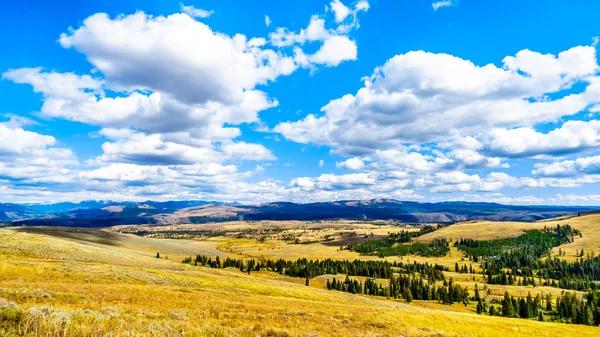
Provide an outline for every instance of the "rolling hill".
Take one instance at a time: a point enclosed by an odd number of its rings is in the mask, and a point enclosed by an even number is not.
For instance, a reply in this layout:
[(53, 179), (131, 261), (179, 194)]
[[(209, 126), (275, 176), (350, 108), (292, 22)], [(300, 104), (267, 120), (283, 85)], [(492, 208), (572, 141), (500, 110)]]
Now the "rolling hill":
[(593, 327), (479, 315), (459, 302), (451, 306), (416, 301), (411, 304), (383, 297), (376, 298), (326, 290), (322, 279), (315, 279), (306, 287), (303, 279), (294, 279), (269, 272), (254, 272), (250, 275), (235, 269), (215, 269), (181, 264), (179, 260), (154, 257), (156, 249), (177, 249), (149, 239), (103, 233), (97, 230), (77, 232), (72, 230), (62, 236), (0, 228), (0, 335), (13, 336), (19, 335), (83, 337), (114, 335), (159, 336), (273, 336), (278, 337), (323, 336), (535, 336), (598, 336), (598, 327)]

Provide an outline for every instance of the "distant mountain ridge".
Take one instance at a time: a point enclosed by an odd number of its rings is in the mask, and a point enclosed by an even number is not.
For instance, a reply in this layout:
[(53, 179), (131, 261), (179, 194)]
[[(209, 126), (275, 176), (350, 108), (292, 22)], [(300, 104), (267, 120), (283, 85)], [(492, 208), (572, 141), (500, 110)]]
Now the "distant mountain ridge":
[[(154, 201), (133, 202), (129, 201), (124, 202), (120, 202), (108, 200), (88, 200), (77, 203), (69, 202), (65, 202), (49, 204), (26, 204), (0, 203), (0, 221), (15, 221), (29, 219), (43, 219), (67, 217), (76, 217), (80, 214), (90, 217), (94, 211), (100, 216), (116, 212), (110, 210), (111, 207), (119, 207), (123, 210), (142, 209), (146, 211), (139, 213), (146, 213), (171, 212), (184, 208), (193, 207), (209, 204), (220, 204), (219, 202), (211, 201), (190, 200), (176, 201), (166, 201), (162, 202)], [(148, 210), (157, 210), (154, 212)]]
[(118, 202), (106, 200), (91, 200), (74, 203), (67, 202), (52, 204), (20, 204), (0, 203), (0, 221), (17, 225), (37, 225), (83, 227), (105, 227), (122, 224), (154, 224), (161, 225), (181, 223), (201, 223), (244, 220), (250, 221), (271, 220), (321, 220), (340, 219), (363, 220), (391, 220), (414, 223), (443, 223), (474, 220), (511, 221), (533, 221), (570, 214), (596, 210), (598, 208), (581, 206), (547, 206), (505, 205), (496, 203), (451, 201), (447, 202), (427, 203), (389, 199), (372, 199), (368, 200), (344, 200), (301, 204), (289, 202), (274, 202), (257, 205), (247, 205), (196, 200), (168, 201)]
[(322, 202), (306, 204), (272, 203), (250, 208), (244, 216), (246, 220), (318, 220), (332, 218), (357, 219), (388, 219), (406, 222), (416, 222), (420, 223), (433, 222), (452, 222), (470, 220), (525, 221), (533, 221), (568, 214), (588, 211), (595, 208), (583, 207), (502, 205), (495, 203), (473, 202), (451, 202), (425, 203), (387, 199), (373, 199), (371, 200), (346, 200), (330, 202)]

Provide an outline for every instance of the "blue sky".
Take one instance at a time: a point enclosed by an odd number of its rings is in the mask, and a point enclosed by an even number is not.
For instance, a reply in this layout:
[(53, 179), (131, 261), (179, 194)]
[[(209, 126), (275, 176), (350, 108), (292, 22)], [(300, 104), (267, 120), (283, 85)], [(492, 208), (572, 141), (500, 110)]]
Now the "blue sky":
[(108, 1), (84, 3), (72, 1), (6, 1), (0, 7), (0, 42), (5, 52), (0, 62), (0, 202), (46, 202), (98, 199), (130, 200), (199, 199), (254, 203), (278, 200), (304, 202), (339, 199), (391, 198), (424, 201), (465, 200), (525, 204), (565, 204), (600, 205), (600, 154), (600, 83), (596, 41), (600, 31), (595, 15), (600, 7), (596, 1), (367, 1), (333, 1), (242, 2), (236, 1)]

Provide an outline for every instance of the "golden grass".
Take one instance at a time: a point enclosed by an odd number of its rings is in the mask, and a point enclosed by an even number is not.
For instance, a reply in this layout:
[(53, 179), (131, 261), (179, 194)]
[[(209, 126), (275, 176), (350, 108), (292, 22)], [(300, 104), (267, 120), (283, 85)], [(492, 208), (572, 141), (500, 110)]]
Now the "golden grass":
[(217, 249), (218, 242), (214, 241), (179, 240), (144, 238), (130, 234), (123, 234), (115, 232), (98, 229), (89, 229), (58, 227), (16, 227), (14, 231), (24, 232), (62, 238), (74, 243), (81, 243), (88, 247), (98, 247), (113, 246), (119, 248), (133, 249), (136, 254), (149, 257), (156, 256), (157, 251), (163, 257), (167, 257), (179, 261), (191, 255), (201, 254), (211, 256), (220, 256), (224, 258), (225, 254)]
[(544, 228), (544, 226), (551, 226), (551, 223), (529, 222), (502, 222), (480, 221), (468, 221), (454, 224), (417, 238), (416, 241), (423, 242), (429, 242), (437, 238), (445, 238), (454, 241), (463, 238), (469, 238), (477, 240), (487, 240), (510, 237), (521, 235), (525, 229), (535, 229)]
[(447, 238), (453, 240), (457, 240), (461, 238), (470, 238), (478, 240), (485, 240), (517, 236), (521, 234), (527, 229), (538, 229), (546, 227), (554, 227), (559, 224), (564, 225), (568, 224), (581, 231), (583, 237), (575, 237), (574, 242), (562, 245), (553, 249), (553, 254), (557, 255), (560, 249), (566, 252), (566, 256), (563, 257), (569, 260), (575, 260), (577, 257), (577, 253), (583, 249), (586, 254), (593, 252), (597, 255), (600, 254), (600, 214), (566, 217), (535, 222), (501, 222), (479, 221), (466, 222), (454, 224), (436, 231), (417, 238), (416, 241), (428, 242), (436, 238)]
[[(11, 229), (0, 229), (0, 297), (13, 301), (22, 309), (18, 318), (3, 319), (0, 330), (34, 336), (105, 336), (109, 332), (113, 336), (427, 336), (598, 336), (598, 328), (475, 315), (469, 307), (458, 305), (450, 307), (428, 302), (416, 302), (411, 306), (398, 301), (372, 298), (322, 289), (322, 281), (314, 281), (310, 288), (302, 285), (303, 281), (263, 272), (248, 275), (235, 270), (219, 270), (183, 265), (177, 261), (154, 258), (148, 254), (146, 243), (142, 242), (130, 247), (108, 245), (34, 233), (17, 232)], [(0, 312), (6, 314), (5, 306)]]
[(596, 255), (600, 254), (600, 214), (594, 214), (592, 215), (587, 215), (568, 219), (560, 221), (555, 221), (548, 223), (555, 227), (557, 223), (568, 224), (578, 229), (582, 232), (582, 238), (576, 237), (573, 243), (569, 243), (553, 249), (553, 253), (557, 255), (559, 248), (566, 252), (566, 257), (568, 260), (572, 260), (576, 259), (576, 253), (584, 249), (585, 254), (594, 252)]

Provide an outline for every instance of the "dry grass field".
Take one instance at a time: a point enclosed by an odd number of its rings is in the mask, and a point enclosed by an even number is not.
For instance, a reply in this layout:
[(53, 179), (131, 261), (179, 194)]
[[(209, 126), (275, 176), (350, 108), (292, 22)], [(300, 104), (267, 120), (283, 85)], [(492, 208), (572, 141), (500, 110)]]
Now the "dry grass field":
[(437, 238), (445, 238), (456, 240), (463, 238), (470, 238), (478, 240), (484, 240), (518, 236), (526, 229), (537, 229), (547, 227), (555, 227), (559, 224), (563, 225), (567, 224), (581, 231), (583, 237), (576, 237), (574, 242), (562, 245), (553, 249), (553, 253), (557, 254), (560, 249), (566, 252), (565, 258), (569, 260), (573, 260), (577, 258), (577, 253), (584, 249), (584, 252), (589, 253), (593, 252), (597, 255), (600, 254), (600, 213), (580, 216), (566, 217), (535, 222), (502, 222), (476, 221), (460, 223), (455, 224), (417, 238), (416, 241), (427, 242)]
[(544, 228), (544, 226), (551, 226), (552, 222), (503, 222), (481, 221), (468, 221), (454, 224), (423, 236), (416, 238), (416, 241), (424, 242), (428, 242), (436, 238), (445, 238), (451, 240), (457, 240), (461, 238), (469, 238), (477, 240), (488, 240), (521, 235), (525, 229), (535, 229)]
[(221, 270), (184, 265), (173, 259), (157, 259), (148, 253), (157, 246), (143, 238), (131, 239), (135, 243), (128, 247), (126, 238), (119, 245), (87, 239), (80, 240), (59, 235), (48, 235), (35, 231), (24, 232), (11, 229), (0, 229), (0, 292), (2, 316), (0, 335), (47, 336), (539, 336), (597, 336), (599, 329), (591, 327), (476, 315), (462, 305), (446, 306), (416, 301), (409, 305), (399, 301), (371, 298), (323, 289), (323, 283), (317, 280), (309, 287), (303, 285), (301, 279), (292, 279), (266, 272), (245, 274), (233, 269)]
[(214, 241), (206, 241), (184, 240), (164, 239), (144, 238), (130, 234), (125, 234), (96, 229), (91, 229), (58, 227), (16, 227), (15, 231), (54, 237), (63, 238), (68, 241), (85, 243), (91, 246), (102, 247), (109, 246), (133, 249), (139, 254), (145, 256), (155, 256), (157, 252), (174, 260), (180, 261), (185, 257), (192, 255), (201, 254), (212, 256), (218, 256), (225, 257), (224, 253), (217, 249), (218, 242)]
[[(313, 222), (291, 221), (230, 222), (207, 224), (186, 224), (166, 226), (117, 226), (110, 229), (116, 237), (122, 237), (121, 232), (130, 232), (134, 230), (142, 230), (151, 232), (155, 236), (159, 236), (163, 233), (175, 231), (181, 232), (200, 231), (210, 231), (219, 233), (219, 236), (197, 238), (196, 243), (208, 249), (216, 247), (219, 251), (236, 258), (250, 258), (283, 259), (294, 260), (299, 258), (320, 259), (328, 258), (340, 260), (371, 259), (375, 257), (361, 255), (352, 251), (341, 249), (351, 243), (386, 237), (389, 233), (403, 230), (418, 231), (418, 228), (410, 226), (396, 226), (383, 223), (377, 224), (354, 221), (321, 221)], [(452, 265), (461, 259), (450, 258), (446, 260), (446, 265)], [(285, 237), (296, 237), (300, 243), (293, 244)], [(202, 254), (212, 256), (216, 254), (197, 252), (189, 255)], [(160, 246), (166, 253), (173, 254), (167, 247)], [(386, 258), (391, 261), (402, 259), (395, 257)], [(176, 240), (189, 244), (191, 240)], [(351, 233), (356, 235), (351, 237), (346, 235)]]
[[(241, 273), (238, 269), (212, 269), (181, 264), (183, 257), (199, 254), (222, 257), (283, 259), (379, 259), (340, 248), (355, 240), (372, 239), (405, 229), (390, 224), (374, 224), (348, 221), (330, 222), (264, 222), (254, 223), (230, 223), (149, 227), (120, 226), (107, 230), (47, 227), (0, 228), (0, 336), (338, 336), (599, 336), (600, 328), (477, 315), (473, 305), (443, 305), (433, 301), (414, 301), (408, 304), (400, 300), (361, 296), (325, 289), (326, 280), (345, 276), (324, 275), (315, 277), (307, 287), (302, 278), (291, 278), (270, 272)], [(460, 238), (489, 239), (520, 235), (524, 229), (568, 224), (582, 231), (582, 237), (559, 248), (567, 252), (566, 259), (574, 259), (577, 251), (600, 252), (600, 215), (589, 215), (534, 223), (503, 222), (469, 222), (452, 225), (418, 238), (424, 242), (441, 237), (455, 240)], [(560, 296), (564, 290), (551, 287), (485, 285), (482, 275), (445, 272), (446, 277), (473, 291), (475, 284), (487, 298), (499, 298), (508, 290), (513, 296), (544, 295)], [(184, 239), (163, 239), (120, 233), (140, 227), (152, 234), (168, 231), (219, 231), (222, 235)], [(439, 263), (453, 269), (454, 263), (471, 264), (453, 246), (448, 256), (428, 258), (418, 256), (386, 257), (390, 261)], [(290, 234), (302, 243), (286, 241)], [(343, 233), (357, 233), (353, 237)]]

